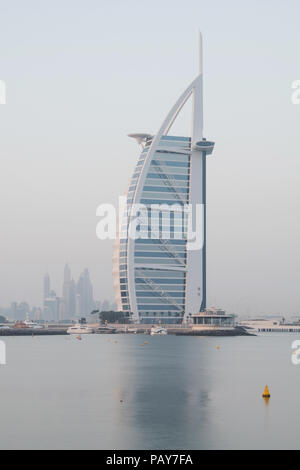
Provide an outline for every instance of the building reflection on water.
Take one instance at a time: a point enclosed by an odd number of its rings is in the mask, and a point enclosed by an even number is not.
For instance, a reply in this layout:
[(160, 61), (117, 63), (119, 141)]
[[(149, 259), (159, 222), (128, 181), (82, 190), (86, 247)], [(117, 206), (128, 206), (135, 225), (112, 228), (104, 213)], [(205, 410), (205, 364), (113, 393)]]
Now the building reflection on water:
[[(124, 406), (118, 407), (121, 427), (130, 425), (135, 435), (135, 448), (195, 448), (204, 447), (212, 437), (209, 424), (211, 379), (209, 372), (210, 357), (206, 349), (201, 347), (201, 343), (206, 341), (198, 338), (153, 337), (144, 347), (137, 346), (129, 351), (124, 351), (127, 363), (126, 368), (130, 373), (124, 375), (125, 382), (120, 384), (119, 396)], [(123, 365), (125, 358), (121, 351)]]

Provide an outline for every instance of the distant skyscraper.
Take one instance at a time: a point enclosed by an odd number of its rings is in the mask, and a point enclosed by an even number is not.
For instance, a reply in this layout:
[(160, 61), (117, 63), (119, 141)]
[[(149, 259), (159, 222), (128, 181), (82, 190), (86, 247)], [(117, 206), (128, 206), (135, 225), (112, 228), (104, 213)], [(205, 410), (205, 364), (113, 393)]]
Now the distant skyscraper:
[(14, 320), (24, 320), (26, 319), (26, 315), (29, 314), (30, 310), (30, 309), (29, 305), (25, 302), (20, 302), (22, 303), (18, 304), (15, 302), (14, 301), (11, 305), (10, 312), (10, 317)]
[(55, 291), (51, 290), (48, 297), (45, 299), (44, 304), (44, 319), (50, 321), (58, 321), (60, 318), (60, 298), (58, 298)]
[(50, 278), (48, 273), (46, 273), (44, 277), (43, 290), (43, 300), (44, 300), (49, 297), (50, 289), (51, 289), (51, 285)]
[(76, 316), (79, 317), (81, 316), (81, 298), (80, 294), (76, 294), (75, 303), (76, 301)]
[[(43, 313), (45, 319), (54, 321), (65, 320), (78, 316), (87, 316), (94, 308), (93, 291), (93, 287), (90, 279), (88, 270), (86, 269), (82, 272), (77, 283), (72, 279), (71, 270), (68, 264), (66, 264), (64, 270), (62, 293), (62, 297), (60, 299), (51, 288), (50, 278), (48, 272), (44, 277), (43, 304), (44, 308)], [(17, 304), (13, 305), (11, 310), (15, 316), (18, 314)]]
[(42, 312), (41, 308), (35, 308), (32, 313), (33, 315), (33, 319), (36, 321), (38, 321), (42, 319)]
[(76, 313), (76, 284), (74, 280), (75, 279), (71, 279), (70, 285), (69, 298), (69, 313), (70, 317), (73, 317)]
[(68, 264), (66, 264), (64, 270), (64, 281), (66, 282), (70, 282), (71, 280), (71, 272), (70, 268)]
[(88, 269), (85, 269), (82, 274), (81, 274), (77, 284), (77, 315), (85, 316), (89, 314), (93, 310), (94, 306), (93, 291), (93, 287), (89, 275)]
[(75, 283), (73, 279), (71, 279), (71, 272), (70, 268), (68, 264), (65, 265), (64, 272), (63, 293), (62, 298), (63, 305), (61, 314), (63, 318), (68, 319), (75, 315), (76, 305), (75, 306), (76, 287)]

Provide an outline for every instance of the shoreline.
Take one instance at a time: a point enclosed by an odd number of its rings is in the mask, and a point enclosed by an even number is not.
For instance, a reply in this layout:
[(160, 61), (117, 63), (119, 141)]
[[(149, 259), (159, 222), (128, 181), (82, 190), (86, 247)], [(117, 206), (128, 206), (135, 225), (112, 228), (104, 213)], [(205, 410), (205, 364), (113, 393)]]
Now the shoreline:
[[(231, 329), (209, 329), (175, 328), (168, 328), (168, 335), (179, 336), (257, 336), (254, 334), (250, 333), (245, 329), (240, 327), (236, 327)], [(13, 328), (0, 330), (0, 337), (11, 336), (50, 336), (59, 335), (72, 336), (67, 333), (67, 328), (46, 328), (42, 329), (26, 328)], [(97, 335), (106, 334), (114, 334), (133, 335), (137, 334), (142, 335), (150, 335), (150, 329), (145, 328), (137, 329), (136, 332), (130, 332), (117, 328), (110, 331), (96, 331), (91, 334)]]

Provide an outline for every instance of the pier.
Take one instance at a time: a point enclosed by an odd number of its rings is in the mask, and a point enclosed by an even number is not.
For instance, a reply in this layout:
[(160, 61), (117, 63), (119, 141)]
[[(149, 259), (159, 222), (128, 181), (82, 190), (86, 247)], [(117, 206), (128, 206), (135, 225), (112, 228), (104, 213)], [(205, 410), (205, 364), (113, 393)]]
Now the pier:
[(0, 337), (7, 336), (44, 336), (63, 335), (67, 335), (67, 329), (65, 328), (43, 328), (39, 329), (27, 328), (11, 328), (7, 329), (0, 329)]

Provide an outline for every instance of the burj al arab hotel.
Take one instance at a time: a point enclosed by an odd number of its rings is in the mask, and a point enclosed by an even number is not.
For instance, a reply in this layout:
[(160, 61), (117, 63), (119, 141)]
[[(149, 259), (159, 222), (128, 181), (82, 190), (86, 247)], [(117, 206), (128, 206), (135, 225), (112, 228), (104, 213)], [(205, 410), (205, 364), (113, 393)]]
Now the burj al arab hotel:
[[(199, 73), (175, 103), (156, 134), (130, 134), (141, 147), (141, 153), (132, 176), (126, 197), (126, 208), (120, 224), (119, 236), (115, 247), (113, 268), (115, 293), (119, 310), (131, 316), (134, 322), (141, 323), (179, 324), (187, 321), (190, 315), (204, 311), (206, 307), (206, 157), (213, 152), (214, 144), (203, 137), (203, 83), (202, 60), (202, 39), (200, 35), (199, 60)], [(188, 207), (202, 206), (202, 223), (203, 243), (196, 249), (190, 249), (186, 231), (192, 211), (183, 213), (179, 218), (183, 225), (178, 228), (178, 214), (171, 207)], [(173, 136), (170, 131), (173, 123), (188, 100), (192, 100), (192, 127), (190, 136)], [(143, 230), (143, 237), (130, 237), (129, 226), (133, 216), (133, 207), (145, 206), (149, 217), (146, 221), (140, 220), (138, 229)], [(169, 217), (171, 223), (166, 237), (163, 213), (168, 212), (168, 206), (173, 215)], [(156, 208), (161, 205), (164, 210)]]

